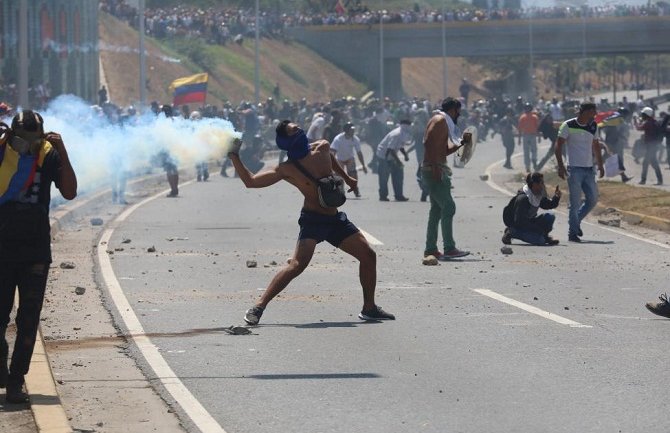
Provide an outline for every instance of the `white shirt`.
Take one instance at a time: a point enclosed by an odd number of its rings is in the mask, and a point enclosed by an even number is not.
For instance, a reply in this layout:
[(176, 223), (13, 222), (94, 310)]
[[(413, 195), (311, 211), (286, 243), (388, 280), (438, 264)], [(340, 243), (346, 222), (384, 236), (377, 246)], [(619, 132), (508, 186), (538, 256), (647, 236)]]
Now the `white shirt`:
[(326, 119), (322, 116), (317, 116), (312, 122), (306, 134), (307, 137), (310, 143), (311, 142), (322, 139), (326, 124)]
[(385, 159), (388, 150), (396, 151), (403, 147), (408, 142), (412, 140), (410, 125), (400, 125), (388, 133), (379, 144), (376, 151), (376, 155), (378, 158)]
[(558, 103), (554, 104), (553, 103), (549, 105), (549, 110), (553, 120), (556, 121), (562, 121), (564, 118), (562, 109), (561, 104), (557, 102)]
[(357, 152), (361, 152), (361, 147), (359, 138), (354, 134), (352, 138), (350, 139), (346, 137), (344, 131), (336, 136), (331, 144), (331, 150), (336, 151), (336, 159), (339, 161), (345, 161), (353, 158)]

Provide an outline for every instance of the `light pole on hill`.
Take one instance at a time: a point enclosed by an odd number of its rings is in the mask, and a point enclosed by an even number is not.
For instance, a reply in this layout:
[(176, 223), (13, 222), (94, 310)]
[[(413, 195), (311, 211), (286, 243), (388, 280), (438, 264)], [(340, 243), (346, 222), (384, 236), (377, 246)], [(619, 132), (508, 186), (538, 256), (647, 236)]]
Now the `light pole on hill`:
[(448, 95), (447, 86), (447, 71), (446, 48), (446, 16), (445, 18), (446, 10), (446, 0), (442, 3), (442, 24), (441, 28), (442, 32), (442, 46), (443, 80), (443, 89), (444, 94), (443, 96), (445, 99)]
[(384, 96), (384, 32), (383, 27), (384, 5), (382, 0), (381, 3), (380, 19), (379, 23), (380, 33), (379, 37), (380, 41), (380, 45), (379, 54), (380, 56), (379, 61), (380, 74), (379, 93), (380, 100), (383, 104)]
[(145, 44), (145, 21), (144, 17), (145, 11), (145, 0), (139, 0), (138, 5), (139, 29), (139, 52), (140, 72), (139, 76), (140, 96), (140, 107), (142, 108), (146, 107), (146, 67)]
[(27, 0), (21, 0), (19, 4), (18, 36), (18, 74), (17, 78), (18, 92), (18, 105), (25, 109), (29, 109), (28, 86), (28, 9)]
[(259, 0), (255, 0), (255, 56), (254, 79), (254, 90), (255, 106), (257, 107), (260, 100), (260, 83), (259, 60)]

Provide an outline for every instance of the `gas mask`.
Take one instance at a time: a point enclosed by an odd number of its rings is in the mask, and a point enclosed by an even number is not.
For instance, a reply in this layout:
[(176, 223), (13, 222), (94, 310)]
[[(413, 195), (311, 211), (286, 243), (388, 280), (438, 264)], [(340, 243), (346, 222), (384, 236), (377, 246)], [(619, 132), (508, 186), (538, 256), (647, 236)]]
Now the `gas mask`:
[(38, 113), (28, 110), (24, 110), (16, 115), (12, 122), (11, 129), (7, 135), (7, 140), (10, 147), (15, 151), (21, 155), (34, 155), (38, 153), (42, 145), (44, 139), (43, 122), (42, 118)]
[(11, 148), (21, 155), (29, 154), (34, 155), (38, 153), (42, 144), (43, 138), (43, 134), (39, 131), (33, 131), (17, 130), (13, 131), (8, 141)]

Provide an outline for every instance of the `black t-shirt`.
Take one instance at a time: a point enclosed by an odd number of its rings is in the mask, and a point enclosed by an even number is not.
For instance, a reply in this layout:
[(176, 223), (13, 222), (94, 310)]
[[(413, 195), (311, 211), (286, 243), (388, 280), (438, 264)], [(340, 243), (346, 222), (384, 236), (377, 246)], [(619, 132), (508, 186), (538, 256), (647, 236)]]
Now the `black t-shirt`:
[(16, 199), (0, 205), (0, 261), (7, 262), (51, 262), (49, 211), (51, 187), (52, 182), (59, 188), (59, 176), (61, 161), (57, 151), (53, 148), (46, 155), (41, 166), (36, 169), (32, 184), (22, 191)]

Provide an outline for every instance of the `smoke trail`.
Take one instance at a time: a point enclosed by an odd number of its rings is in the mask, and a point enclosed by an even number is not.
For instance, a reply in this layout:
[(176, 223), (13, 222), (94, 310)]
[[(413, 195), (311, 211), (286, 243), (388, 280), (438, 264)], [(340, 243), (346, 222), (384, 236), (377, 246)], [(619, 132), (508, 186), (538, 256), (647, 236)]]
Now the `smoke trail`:
[(45, 131), (53, 131), (62, 135), (69, 156), (78, 178), (81, 191), (103, 186), (107, 183), (113, 170), (121, 169), (131, 173), (145, 172), (160, 151), (168, 151), (180, 168), (193, 168), (196, 162), (212, 159), (221, 159), (228, 151), (234, 137), (239, 137), (240, 133), (236, 132), (229, 121), (221, 119), (204, 119), (196, 121), (187, 120), (180, 117), (168, 118), (161, 114), (158, 118), (150, 111), (139, 117), (135, 117), (124, 125), (113, 124), (101, 113), (95, 111), (84, 101), (72, 95), (63, 95), (53, 100), (45, 110), (40, 112), (44, 119)]

